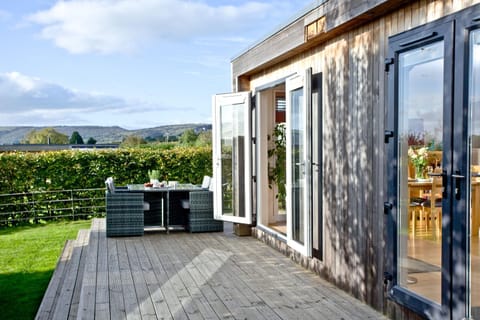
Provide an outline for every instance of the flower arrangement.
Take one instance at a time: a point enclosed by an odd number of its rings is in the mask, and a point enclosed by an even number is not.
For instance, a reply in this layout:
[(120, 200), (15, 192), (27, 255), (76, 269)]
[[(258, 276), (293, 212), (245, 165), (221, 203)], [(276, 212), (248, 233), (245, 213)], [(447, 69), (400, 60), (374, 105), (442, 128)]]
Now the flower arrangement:
[(409, 147), (408, 151), (408, 155), (411, 162), (414, 165), (415, 169), (415, 174), (416, 178), (424, 178), (425, 176), (425, 169), (427, 165), (428, 150), (427, 147), (423, 147), (416, 149)]

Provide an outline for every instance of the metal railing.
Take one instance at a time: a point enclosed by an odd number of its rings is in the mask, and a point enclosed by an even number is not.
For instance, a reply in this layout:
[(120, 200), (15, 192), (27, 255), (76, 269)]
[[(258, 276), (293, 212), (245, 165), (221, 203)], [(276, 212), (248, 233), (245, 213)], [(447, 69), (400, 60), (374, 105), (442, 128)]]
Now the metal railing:
[(92, 188), (90, 189), (79, 189), (29, 192), (25, 193), (4, 194), (0, 194), (0, 227), (10, 226), (27, 222), (37, 223), (41, 221), (45, 221), (63, 219), (73, 219), (84, 218), (92, 216), (100, 216), (105, 214), (105, 188)]

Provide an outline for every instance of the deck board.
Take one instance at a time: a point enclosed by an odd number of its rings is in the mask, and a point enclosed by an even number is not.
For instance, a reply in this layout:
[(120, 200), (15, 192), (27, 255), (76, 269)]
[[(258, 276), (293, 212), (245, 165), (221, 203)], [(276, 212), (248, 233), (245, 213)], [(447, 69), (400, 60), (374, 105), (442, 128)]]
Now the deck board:
[(85, 262), (86, 261), (87, 249), (88, 244), (90, 235), (90, 230), (83, 229), (79, 231), (76, 242), (81, 249), (81, 255), (78, 267), (78, 272), (72, 299), (68, 319), (70, 320), (74, 320), (77, 318), (79, 302), (80, 298), (81, 290), (81, 283), (83, 278)]
[(58, 299), (52, 319), (68, 319), (70, 311), (72, 305), (73, 297), (80, 269), (80, 262), (82, 254), (83, 244), (84, 246), (83, 240), (84, 234), (80, 233), (78, 238), (74, 241), (73, 245), (73, 249), (70, 258), (61, 290)]
[[(88, 247), (84, 249), (83, 258), (77, 254), (73, 261), (79, 264), (77, 273), (83, 275), (80, 297), (73, 293), (71, 311), (78, 309), (78, 318), (85, 319), (245, 319), (386, 319), (384, 316), (293, 262), (288, 258), (261, 242), (250, 237), (237, 237), (226, 231), (222, 233), (147, 233), (142, 237), (106, 238), (104, 219), (95, 219), (92, 225)], [(49, 317), (56, 316), (48, 313), (41, 315)], [(69, 314), (70, 319), (75, 319), (75, 315)]]
[(70, 258), (73, 251), (74, 244), (74, 240), (67, 240), (63, 250), (60, 256), (53, 274), (43, 298), (38, 311), (35, 319), (39, 320), (48, 319), (52, 318), (61, 289), (62, 286)]

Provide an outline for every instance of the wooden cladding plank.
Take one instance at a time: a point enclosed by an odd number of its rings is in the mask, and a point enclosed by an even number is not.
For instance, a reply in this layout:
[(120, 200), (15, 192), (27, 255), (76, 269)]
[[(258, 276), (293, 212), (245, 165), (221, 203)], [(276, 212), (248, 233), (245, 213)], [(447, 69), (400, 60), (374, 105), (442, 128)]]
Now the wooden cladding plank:
[(311, 23), (304, 28), (306, 28), (305, 35), (305, 41), (308, 41), (321, 34), (326, 32), (326, 17), (324, 16)]
[(349, 125), (348, 113), (349, 89), (349, 68), (348, 37), (344, 37), (326, 46), (325, 59), (323, 63), (325, 95), (329, 99), (325, 99), (323, 137), (324, 141), (324, 179), (323, 183), (324, 197), (324, 213), (326, 217), (326, 237), (330, 243), (326, 243), (326, 262), (332, 270), (337, 270), (331, 276), (340, 283), (347, 283), (343, 280), (349, 279), (348, 268), (348, 242), (343, 241), (350, 231), (348, 224), (348, 179), (344, 178), (348, 176), (348, 164), (345, 159), (349, 154), (349, 145), (347, 139), (347, 134), (343, 127)]
[(304, 25), (303, 20), (298, 20), (287, 27), (280, 32), (273, 35), (269, 38), (265, 40), (259, 45), (254, 46), (237, 58), (232, 61), (232, 75), (240, 75), (258, 66), (276, 59), (281, 55), (290, 51), (304, 43)]
[(367, 263), (369, 269), (367, 273), (366, 292), (366, 301), (377, 309), (384, 310), (383, 299), (383, 286), (379, 286), (383, 280), (383, 269), (377, 266), (384, 266), (384, 251), (383, 246), (379, 245), (384, 240), (384, 215), (378, 216), (378, 208), (382, 207), (385, 198), (384, 189), (385, 183), (384, 160), (385, 162), (384, 152), (383, 133), (385, 129), (384, 119), (386, 110), (384, 101), (387, 79), (383, 63), (387, 55), (387, 49), (385, 40), (385, 24), (383, 19), (373, 25), (373, 43), (377, 50), (372, 57), (373, 61), (372, 84), (373, 82), (372, 99), (372, 111), (374, 115), (372, 123), (372, 146), (371, 154), (373, 170), (376, 172), (372, 181), (372, 191), (373, 189), (372, 202), (368, 214), (368, 223), (372, 231), (369, 240), (366, 253), (368, 258)]

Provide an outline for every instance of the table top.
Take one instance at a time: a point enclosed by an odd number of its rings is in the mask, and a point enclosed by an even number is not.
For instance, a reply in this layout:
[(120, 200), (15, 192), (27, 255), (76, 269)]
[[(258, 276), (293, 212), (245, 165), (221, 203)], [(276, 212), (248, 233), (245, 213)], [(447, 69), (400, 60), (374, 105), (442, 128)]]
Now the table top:
[(161, 187), (146, 187), (142, 184), (131, 184), (126, 187), (114, 190), (117, 192), (164, 192), (185, 191), (204, 190), (200, 187), (192, 184), (179, 184), (175, 186)]

